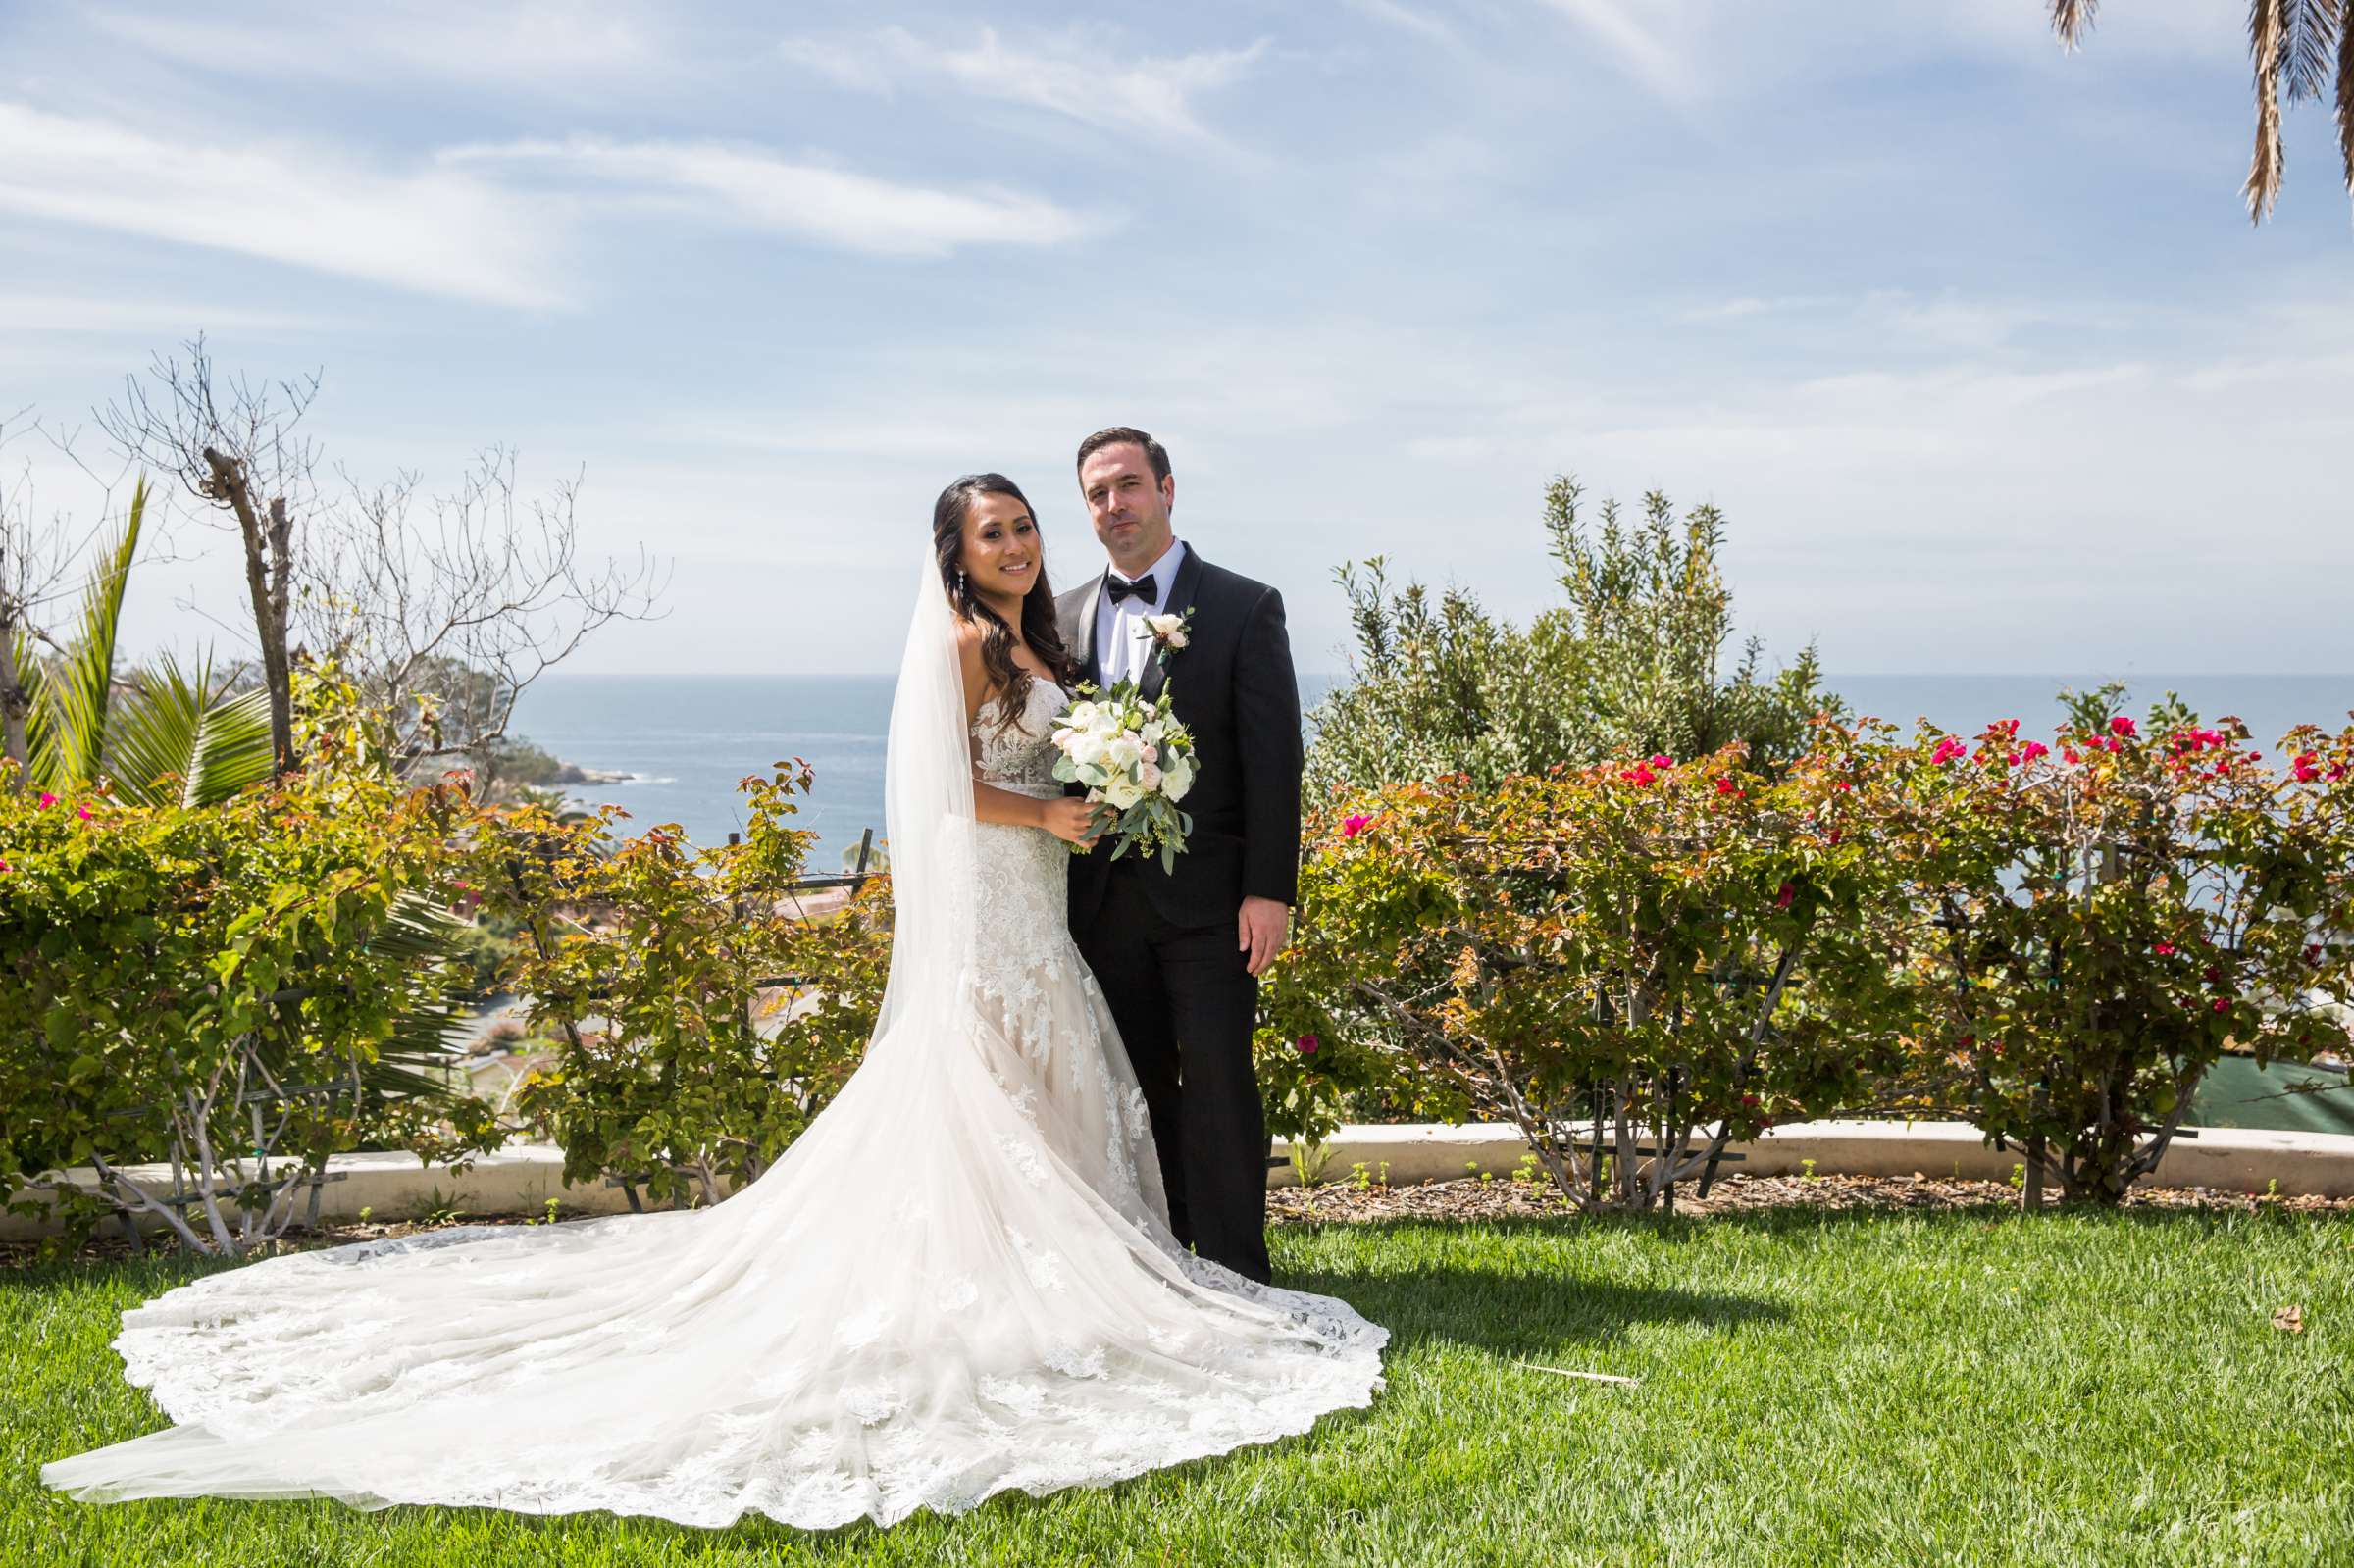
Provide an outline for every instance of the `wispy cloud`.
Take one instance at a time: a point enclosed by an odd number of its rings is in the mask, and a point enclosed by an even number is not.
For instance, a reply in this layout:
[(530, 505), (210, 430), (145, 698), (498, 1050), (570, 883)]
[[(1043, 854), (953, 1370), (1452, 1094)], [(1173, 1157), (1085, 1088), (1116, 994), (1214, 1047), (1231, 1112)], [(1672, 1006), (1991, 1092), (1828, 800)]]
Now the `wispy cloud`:
[(430, 165), (407, 172), (383, 173), (325, 152), (314, 142), (299, 146), (258, 141), (235, 145), (162, 139), (111, 122), (52, 114), (0, 101), (0, 211), (237, 253), (419, 293), (497, 304), (546, 308), (567, 302), (554, 280), (544, 214), (462, 169)]
[(988, 26), (971, 45), (945, 45), (922, 38), (902, 27), (891, 26), (855, 39), (793, 38), (781, 46), (787, 58), (848, 87), (885, 93), (907, 78), (946, 78), (974, 96), (1022, 105), (1104, 129), (1152, 139), (1213, 143), (1220, 140), (1196, 113), (1195, 98), (1239, 80), (1269, 49), (1264, 37), (1244, 48), (1174, 56), (1120, 58), (1114, 34), (1102, 28), (1075, 28), (1023, 46), (1009, 43)]
[(201, 329), (268, 333), (312, 332), (349, 328), (350, 321), (295, 313), (167, 300), (0, 292), (0, 331), (145, 335)]
[(109, 35), (163, 58), (238, 76), (375, 82), (393, 73), (570, 95), (663, 72), (668, 41), (656, 18), (630, 0), (530, 0), (492, 6), (453, 7), (417, 0), (383, 0), (363, 7), (321, 7), (307, 4), (243, 7), (235, 14), (125, 8), (100, 11), (91, 20)]
[(1688, 105), (1700, 95), (1700, 80), (1689, 54), (1665, 44), (1620, 0), (1542, 0), (1543, 4), (1570, 19), (1609, 50), (1628, 73), (1671, 105)]
[(1461, 40), (1455, 28), (1446, 21), (1425, 11), (1405, 5), (1398, 0), (1347, 0), (1353, 9), (1432, 42), (1451, 47), (1460, 47)]
[(677, 199), (707, 216), (859, 253), (939, 257), (974, 245), (1053, 245), (1076, 239), (1098, 228), (1097, 221), (1043, 197), (988, 186), (957, 190), (892, 181), (815, 163), (792, 160), (758, 147), (701, 141), (626, 141), (579, 135), (565, 140), (531, 139), (449, 149), (440, 156), (444, 166), (535, 169), (587, 180), (604, 196), (629, 190)]

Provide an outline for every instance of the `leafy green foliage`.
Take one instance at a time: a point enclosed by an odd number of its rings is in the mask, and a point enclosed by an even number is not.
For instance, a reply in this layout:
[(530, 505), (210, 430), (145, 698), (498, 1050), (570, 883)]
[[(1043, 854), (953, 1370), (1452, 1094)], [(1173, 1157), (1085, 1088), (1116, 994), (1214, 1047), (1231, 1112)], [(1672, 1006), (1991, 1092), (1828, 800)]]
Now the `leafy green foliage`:
[(279, 788), (250, 790), (215, 806), (132, 805), (98, 790), (0, 792), (0, 1197), (15, 1199), (52, 1167), (160, 1159), (178, 1145), (192, 1163), (202, 1142), (228, 1157), (250, 1142), (250, 1111), (233, 1090), (351, 1079), (355, 1092), (290, 1106), (289, 1145), (315, 1164), (333, 1149), (404, 1134), (475, 1147), (502, 1137), (486, 1116), (471, 1116), (420, 1071), (439, 1055), (435, 1011), (447, 979), (421, 911), (439, 899), (458, 824), (470, 808), (462, 793), (445, 787), (405, 792), (368, 770), (332, 766), (324, 756)]
[(526, 1081), (519, 1102), (534, 1124), (563, 1145), (568, 1182), (622, 1179), (663, 1202), (718, 1202), (728, 1187), (757, 1178), (830, 1099), (863, 1055), (888, 971), (888, 885), (875, 881), (841, 914), (806, 920), (793, 892), (814, 834), (788, 825), (810, 771), (796, 763), (744, 781), (750, 821), (741, 843), (692, 851), (670, 824), (617, 841), (609, 831), (616, 809), (564, 821), (529, 805), (504, 813), (477, 852), (490, 908), (520, 922), (530, 940), (515, 986), (535, 998), (531, 1026), (564, 1040), (556, 1067)]
[(1811, 718), (1839, 706), (1819, 685), (1819, 670), (1811, 646), (1787, 670), (1767, 675), (1759, 642), (1749, 641), (1728, 674), (1723, 662), (1734, 632), (1730, 594), (1718, 565), (1724, 520), (1713, 506), (1696, 507), (1678, 520), (1663, 493), (1647, 494), (1641, 521), (1625, 520), (1614, 502), (1605, 501), (1595, 526), (1582, 517), (1580, 486), (1564, 477), (1547, 489), (1544, 525), (1567, 605), (1540, 614), (1524, 631), (1490, 615), (1466, 589), (1434, 593), (1415, 582), (1393, 590), (1380, 558), (1339, 569), (1356, 641), (1352, 681), (1315, 709), (1306, 776), (1314, 793), (1386, 785), (1460, 773), (1485, 785), (1560, 764), (1588, 765), (1612, 756), (1702, 756), (1738, 741), (1768, 772), (1805, 749)]

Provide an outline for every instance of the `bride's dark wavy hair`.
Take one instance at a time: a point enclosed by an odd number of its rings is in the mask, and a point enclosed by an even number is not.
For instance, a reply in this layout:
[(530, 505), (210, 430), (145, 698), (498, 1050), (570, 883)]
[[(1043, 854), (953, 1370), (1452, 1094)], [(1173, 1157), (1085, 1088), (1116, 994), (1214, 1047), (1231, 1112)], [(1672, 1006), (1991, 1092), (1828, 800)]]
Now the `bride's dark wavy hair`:
[[(964, 528), (972, 499), (985, 493), (1004, 496), (1019, 502), (1036, 523), (1036, 512), (1018, 486), (999, 473), (980, 473), (959, 477), (942, 491), (936, 503), (933, 530), (936, 558), (945, 591), (960, 617), (983, 629), (982, 661), (993, 693), (1000, 700), (999, 730), (1010, 727), (1026, 710), (1034, 676), (1013, 658), (1014, 632), (1000, 616), (971, 588), (960, 566)], [(1021, 603), (1020, 638), (1048, 666), (1057, 683), (1067, 687), (1075, 681), (1075, 666), (1060, 638), (1042, 545), (1037, 576)]]

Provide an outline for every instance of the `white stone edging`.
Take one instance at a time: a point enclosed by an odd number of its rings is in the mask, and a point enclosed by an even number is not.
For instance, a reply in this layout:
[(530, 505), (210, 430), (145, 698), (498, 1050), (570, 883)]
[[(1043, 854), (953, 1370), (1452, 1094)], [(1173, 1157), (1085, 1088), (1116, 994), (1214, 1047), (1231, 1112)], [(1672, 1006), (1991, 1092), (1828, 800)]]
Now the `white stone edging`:
[[(353, 1222), (365, 1207), (376, 1220), (409, 1219), (445, 1207), (471, 1215), (537, 1213), (554, 1197), (567, 1217), (627, 1211), (624, 1193), (599, 1182), (571, 1187), (562, 1180), (562, 1153), (551, 1145), (517, 1144), (478, 1158), (462, 1175), (399, 1151), (333, 1155), (329, 1169), (343, 1178), (323, 1188), (321, 1218)], [(1721, 1169), (1756, 1176), (1802, 1174), (1861, 1175), (2008, 1180), (2023, 1156), (1994, 1149), (1975, 1130), (1962, 1124), (1827, 1121), (1789, 1125), (1729, 1148), (1746, 1157)], [(2195, 1140), (2175, 1140), (2153, 1179), (2156, 1185), (2296, 1196), (2354, 1197), (2354, 1136), (2203, 1128)], [(1526, 1148), (1510, 1124), (1410, 1124), (1343, 1127), (1325, 1146), (1321, 1173), (1325, 1180), (1349, 1180), (1359, 1163), (1371, 1179), (1402, 1185), (1484, 1174), (1506, 1177), (1518, 1165)], [(50, 1221), (0, 1214), (0, 1239), (22, 1239), (55, 1232)], [(127, 1173), (147, 1189), (169, 1189), (169, 1168), (133, 1166)], [(1288, 1164), (1269, 1170), (1269, 1186), (1293, 1186), (1296, 1176)], [(78, 1186), (96, 1189), (96, 1173), (82, 1168), (65, 1174)]]

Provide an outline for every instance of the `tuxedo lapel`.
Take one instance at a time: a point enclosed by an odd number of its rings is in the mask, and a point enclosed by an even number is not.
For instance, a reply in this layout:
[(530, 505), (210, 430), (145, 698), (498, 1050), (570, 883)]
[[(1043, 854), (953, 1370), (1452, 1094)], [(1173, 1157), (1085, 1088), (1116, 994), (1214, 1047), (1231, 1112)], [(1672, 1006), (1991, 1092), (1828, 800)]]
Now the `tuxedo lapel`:
[[(1158, 612), (1183, 616), (1192, 606), (1192, 596), (1196, 592), (1201, 574), (1199, 555), (1189, 545), (1183, 553), (1170, 584), (1159, 600)], [(1147, 701), (1157, 700), (1167, 682), (1168, 671), (1159, 649), (1148, 653), (1139, 690)]]
[(1099, 607), (1108, 571), (1099, 574), (1080, 604), (1072, 645), (1075, 661), (1091, 683), (1100, 688), (1103, 684), (1100, 666), (1096, 645), (1096, 629)]

